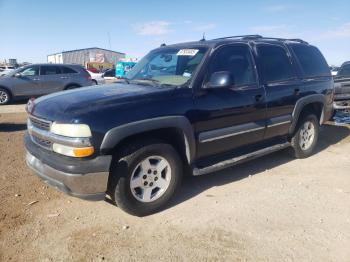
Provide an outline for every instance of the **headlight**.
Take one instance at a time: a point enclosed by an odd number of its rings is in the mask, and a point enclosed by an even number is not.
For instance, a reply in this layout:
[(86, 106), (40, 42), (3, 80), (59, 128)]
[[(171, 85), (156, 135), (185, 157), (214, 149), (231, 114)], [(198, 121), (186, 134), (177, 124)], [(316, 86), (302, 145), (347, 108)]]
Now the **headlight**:
[[(84, 124), (61, 124), (54, 122), (51, 126), (50, 131), (54, 134), (62, 136), (69, 138), (84, 139), (88, 138), (92, 136), (91, 131), (88, 125)], [(64, 145), (56, 141), (52, 146), (52, 150), (57, 153), (68, 156), (75, 157), (86, 157), (92, 155), (94, 152), (94, 147), (89, 145), (87, 146), (72, 146)]]
[(82, 137), (82, 138), (86, 137), (90, 137), (92, 136), (91, 131), (88, 125), (84, 124), (61, 124), (54, 122), (51, 126), (51, 127), (50, 131), (55, 134), (70, 137)]

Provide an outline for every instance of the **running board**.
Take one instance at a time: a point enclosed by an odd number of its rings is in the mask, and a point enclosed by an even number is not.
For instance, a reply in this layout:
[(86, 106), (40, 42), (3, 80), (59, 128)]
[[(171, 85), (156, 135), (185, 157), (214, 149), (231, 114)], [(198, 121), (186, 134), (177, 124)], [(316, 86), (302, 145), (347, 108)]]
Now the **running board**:
[(193, 170), (193, 175), (196, 176), (202, 175), (218, 171), (226, 168), (232, 166), (242, 163), (246, 161), (266, 155), (286, 148), (290, 146), (290, 142), (287, 142), (282, 144), (278, 144), (265, 148), (256, 151), (230, 159), (219, 162), (213, 165), (201, 168), (194, 167)]

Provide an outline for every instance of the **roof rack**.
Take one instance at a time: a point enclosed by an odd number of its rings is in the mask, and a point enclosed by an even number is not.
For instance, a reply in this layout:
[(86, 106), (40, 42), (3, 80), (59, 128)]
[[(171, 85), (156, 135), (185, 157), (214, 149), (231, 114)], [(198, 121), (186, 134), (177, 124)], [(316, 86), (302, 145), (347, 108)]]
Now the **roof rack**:
[(280, 38), (268, 37), (264, 37), (260, 35), (239, 35), (237, 36), (231, 36), (219, 38), (213, 39), (214, 40), (222, 40), (226, 39), (239, 38), (243, 40), (247, 40), (260, 39), (283, 41), (292, 41), (307, 44), (309, 43), (301, 39), (290, 39)]
[(249, 39), (264, 38), (260, 35), (239, 35), (235, 36), (231, 36), (219, 38), (213, 39), (214, 40), (221, 40), (235, 38)]
[(267, 37), (263, 37), (263, 39), (271, 40), (284, 41), (290, 41), (302, 43), (307, 44), (309, 43), (301, 39), (293, 38), (295, 39), (291, 38), (292, 39), (281, 38)]

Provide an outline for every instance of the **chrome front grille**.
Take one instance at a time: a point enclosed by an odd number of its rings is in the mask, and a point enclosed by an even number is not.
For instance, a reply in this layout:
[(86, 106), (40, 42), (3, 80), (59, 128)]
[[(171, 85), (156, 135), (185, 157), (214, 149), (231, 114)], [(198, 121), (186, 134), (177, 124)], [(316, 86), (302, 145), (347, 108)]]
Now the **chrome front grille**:
[(44, 148), (52, 151), (53, 144), (58, 144), (73, 147), (88, 147), (92, 145), (91, 141), (89, 137), (69, 137), (55, 134), (50, 131), (50, 127), (53, 122), (41, 119), (30, 115), (28, 119), (27, 124), (28, 132), (30, 136), (32, 141), (36, 144)]
[(50, 121), (45, 120), (37, 118), (38, 117), (29, 116), (29, 118), (33, 126), (40, 129), (48, 131), (50, 130), (50, 127), (52, 122)]
[(32, 136), (32, 140), (37, 144), (45, 148), (50, 149), (52, 145), (52, 142), (48, 140), (39, 138), (39, 137)]
[(42, 147), (46, 149), (51, 150), (52, 148), (52, 142), (49, 140), (45, 138), (38, 136), (36, 132), (32, 132), (33, 128), (44, 132), (48, 132), (50, 131), (50, 127), (52, 122), (50, 121), (45, 120), (29, 115), (28, 124), (28, 130), (30, 135), (33, 142)]

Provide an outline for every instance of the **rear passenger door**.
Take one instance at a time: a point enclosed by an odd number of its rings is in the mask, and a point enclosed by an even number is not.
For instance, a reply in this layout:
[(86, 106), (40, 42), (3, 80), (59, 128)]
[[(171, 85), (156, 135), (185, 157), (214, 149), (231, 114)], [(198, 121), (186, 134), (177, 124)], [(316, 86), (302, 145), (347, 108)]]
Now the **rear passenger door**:
[(291, 56), (287, 48), (282, 44), (261, 43), (256, 46), (258, 65), (258, 69), (260, 76), (262, 85), (265, 89), (266, 93), (267, 113), (267, 127), (265, 135), (265, 139), (287, 134), (291, 123), (293, 110), (297, 100), (299, 99), (301, 90), (300, 91), (301, 82), (296, 73), (295, 65), (292, 64)]
[(40, 66), (40, 89), (41, 95), (56, 92), (60, 90), (62, 90), (62, 74), (60, 67), (55, 65), (42, 65), (44, 66)]

